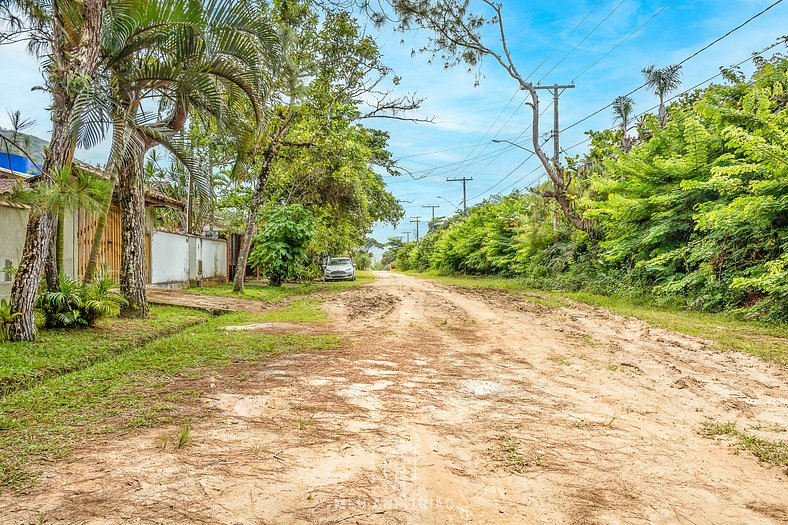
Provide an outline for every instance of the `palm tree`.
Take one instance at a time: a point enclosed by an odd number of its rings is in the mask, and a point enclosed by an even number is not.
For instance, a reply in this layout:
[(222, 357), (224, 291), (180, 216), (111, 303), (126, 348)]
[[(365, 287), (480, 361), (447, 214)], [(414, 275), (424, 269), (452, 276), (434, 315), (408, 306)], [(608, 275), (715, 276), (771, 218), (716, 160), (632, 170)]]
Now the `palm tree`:
[(652, 65), (642, 70), (644, 76), (646, 81), (646, 85), (653, 89), (654, 93), (659, 97), (659, 107), (658, 118), (660, 126), (664, 128), (667, 122), (667, 115), (664, 101), (667, 94), (676, 90), (681, 85), (680, 75), (681, 65), (670, 65), (663, 68), (658, 68)]
[[(10, 12), (9, 4), (21, 15), (14, 23), (27, 26), (19, 31), (28, 35), (30, 46), (47, 64), (46, 87), (52, 97), (51, 108), (52, 132), (42, 169), (42, 175), (37, 180), (43, 182), (50, 181), (57, 171), (71, 166), (75, 147), (73, 128), (78, 112), (78, 104), (94, 79), (99, 63), (99, 50), (103, 25), (106, 19), (106, 0), (62, 0), (55, 2), (40, 0), (12, 0), (3, 4), (3, 10)], [(40, 213), (31, 213), (27, 226), (26, 237), (22, 255), (12, 288), (11, 297), (14, 312), (18, 313), (9, 331), (11, 339), (17, 341), (30, 341), (35, 339), (36, 331), (33, 312), (40, 279), (54, 240), (55, 218), (48, 210)], [(47, 275), (50, 287), (56, 284), (57, 275), (48, 270)]]
[[(58, 275), (64, 273), (64, 247), (65, 243), (64, 230), (65, 216), (78, 210), (84, 210), (90, 212), (99, 212), (109, 190), (109, 182), (83, 169), (74, 169), (69, 166), (53, 172), (51, 182), (37, 187), (37, 197), (44, 208), (57, 217), (55, 250)], [(77, 172), (72, 174), (72, 170)]]
[[(268, 50), (277, 43), (276, 36), (264, 15), (248, 3), (223, 0), (205, 5), (184, 0), (145, 0), (124, 6), (108, 26), (102, 52), (106, 74), (103, 94), (108, 103), (95, 100), (95, 111), (101, 115), (97, 122), (111, 121), (113, 125), (113, 145), (110, 164), (117, 186), (121, 210), (122, 250), (120, 278), (121, 289), (128, 301), (126, 314), (133, 316), (146, 316), (148, 311), (145, 289), (144, 162), (146, 151), (162, 144), (190, 169), (195, 169), (184, 144), (177, 135), (184, 127), (191, 112), (203, 112), (227, 126), (228, 106), (240, 99), (249, 99), (252, 113), (259, 116), (258, 87)], [(99, 227), (93, 246), (98, 249), (104, 229)], [(101, 134), (95, 127), (86, 137), (89, 142)]]
[(631, 146), (631, 141), (628, 136), (628, 132), (631, 126), (632, 114), (634, 107), (634, 102), (631, 97), (624, 95), (617, 97), (614, 101), (612, 106), (614, 113), (614, 124), (618, 124), (621, 134), (620, 145), (623, 151), (628, 151)]

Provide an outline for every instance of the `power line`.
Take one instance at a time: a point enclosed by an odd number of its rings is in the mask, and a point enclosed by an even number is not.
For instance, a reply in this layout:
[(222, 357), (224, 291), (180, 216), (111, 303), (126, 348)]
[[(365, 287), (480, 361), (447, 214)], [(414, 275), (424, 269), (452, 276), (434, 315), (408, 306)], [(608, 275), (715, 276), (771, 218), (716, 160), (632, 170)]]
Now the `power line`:
[(539, 84), (553, 71), (562, 63), (581, 45), (606, 21), (621, 7), (626, 0), (621, 0), (590, 32), (578, 43), (556, 64), (540, 78), (536, 83)]
[[(517, 95), (520, 90), (518, 87), (510, 98), (509, 100), (493, 121), (474, 147), (468, 154), (465, 160), (468, 160), (482, 143), (488, 135), (503, 114)], [(509, 119), (510, 121), (514, 114), (520, 106), (518, 106), (513, 112)], [(482, 149), (482, 153), (486, 151), (487, 145)]]
[[(562, 41), (559, 45), (554, 48), (527, 77), (526, 81), (549, 59), (560, 46), (562, 44), (583, 24), (603, 1), (601, 0), (591, 8), (583, 18), (570, 32)], [(509, 117), (501, 126), (492, 138), (497, 138), (514, 116), (519, 108), (523, 106), (525, 101), (522, 102), (509, 116)], [(482, 137), (477, 145), (478, 146), (487, 136), (500, 117), (509, 105), (517, 92), (515, 93), (498, 116)], [(458, 174), (464, 173), (468, 166), (465, 166), (459, 170)], [(482, 148), (481, 153), (487, 150), (489, 143), (488, 143)], [(475, 146), (474, 148), (469, 154), (468, 158), (472, 155), (476, 148)], [(612, 11), (603, 21), (607, 19), (612, 13)], [(614, 9), (615, 12), (621, 4)], [(582, 40), (584, 41), (591, 33)], [(593, 33), (599, 26), (592, 31)], [(621, 3), (622, 3), (626, 0), (622, 0)]]
[(622, 40), (620, 41), (598, 59), (579, 74), (574, 77), (573, 82), (597, 65), (619, 47), (631, 38), (636, 34), (674, 2), (676, 0), (670, 0), (665, 4), (649, 18), (634, 30)]
[[(783, 0), (778, 0), (768, 6), (745, 21), (716, 39), (680, 62), (675, 65), (683, 65), (688, 61), (732, 34), (762, 15), (777, 5), (783, 2)], [(562, 130), (565, 131), (574, 127), (613, 106), (613, 101), (605, 106), (595, 111), (572, 124)], [(633, 94), (648, 85), (644, 83), (623, 96), (629, 96)]]
[[(670, 102), (706, 84), (723, 75), (724, 73), (720, 72), (698, 83), (687, 89), (665, 100), (666, 103)], [(737, 67), (775, 48), (782, 44), (788, 43), (788, 38), (783, 38), (778, 41), (768, 46), (762, 50), (739, 62), (730, 67)], [(589, 137), (565, 149), (565, 152), (573, 149), (589, 142), (592, 138)], [(659, 105), (656, 105), (636, 115), (635, 118), (640, 117), (659, 107)]]
[(551, 52), (537, 65), (527, 77), (526, 80), (527, 81), (540, 69), (543, 64), (549, 60), (552, 56), (568, 39), (590, 16), (596, 9), (600, 5), (602, 4), (604, 0), (600, 0), (590, 9), (584, 17), (562, 40), (559, 44), (555, 46)]
[[(488, 193), (493, 189), (503, 182), (509, 177), (513, 174), (532, 158), (534, 157), (535, 153), (531, 153), (528, 157), (512, 170), (508, 172), (505, 176), (490, 187), (470, 199), (472, 201)], [(549, 138), (540, 145), (540, 147), (549, 142)]]

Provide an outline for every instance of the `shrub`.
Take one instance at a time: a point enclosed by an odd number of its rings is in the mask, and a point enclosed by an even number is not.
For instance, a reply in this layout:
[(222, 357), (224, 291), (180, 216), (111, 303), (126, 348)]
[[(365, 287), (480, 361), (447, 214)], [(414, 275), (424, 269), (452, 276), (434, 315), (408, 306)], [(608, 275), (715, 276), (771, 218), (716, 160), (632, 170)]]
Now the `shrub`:
[(64, 328), (80, 326), (92, 326), (95, 322), (104, 317), (113, 317), (119, 314), (121, 306), (126, 302), (124, 298), (114, 290), (115, 285), (108, 271), (101, 271), (92, 282), (84, 284), (64, 274), (60, 275), (58, 289), (45, 291), (38, 297), (37, 305), (43, 312), (45, 316), (45, 326), (52, 328)]
[(0, 302), (0, 341), (8, 340), (10, 337), (10, 332), (11, 326), (15, 318), (22, 314), (17, 312), (13, 312), (12, 307), (4, 298)]

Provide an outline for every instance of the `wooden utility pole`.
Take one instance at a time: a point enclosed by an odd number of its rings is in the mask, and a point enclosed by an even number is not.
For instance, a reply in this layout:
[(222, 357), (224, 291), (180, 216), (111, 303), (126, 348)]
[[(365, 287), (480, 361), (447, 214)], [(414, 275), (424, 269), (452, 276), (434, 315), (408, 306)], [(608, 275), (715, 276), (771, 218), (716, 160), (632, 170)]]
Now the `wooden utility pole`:
[(406, 236), (406, 243), (407, 243), (411, 242), (409, 240), (411, 232), (409, 231), (405, 231), (407, 232), (403, 232)]
[(466, 186), (468, 181), (472, 181), (474, 179), (463, 177), (461, 178), (447, 179), (447, 182), (462, 182), (463, 188), (463, 215), (465, 215), (467, 211), (467, 199)]
[(573, 89), (576, 86), (574, 84), (568, 85), (561, 85), (555, 84), (551, 86), (535, 86), (535, 90), (550, 90), (553, 92), (554, 100), (553, 104), (554, 112), (554, 126), (553, 135), (554, 149), (553, 164), (560, 173), (560, 159), (559, 120), (559, 99), (560, 95), (559, 90)]
[(438, 205), (423, 205), (422, 208), (430, 208), (432, 213), (432, 221), (434, 224), (435, 218), (435, 209), (441, 207)]
[(416, 224), (416, 241), (418, 244), (419, 238), (419, 227), (421, 219), (422, 218), (418, 216), (416, 217), (412, 217), (410, 222)]

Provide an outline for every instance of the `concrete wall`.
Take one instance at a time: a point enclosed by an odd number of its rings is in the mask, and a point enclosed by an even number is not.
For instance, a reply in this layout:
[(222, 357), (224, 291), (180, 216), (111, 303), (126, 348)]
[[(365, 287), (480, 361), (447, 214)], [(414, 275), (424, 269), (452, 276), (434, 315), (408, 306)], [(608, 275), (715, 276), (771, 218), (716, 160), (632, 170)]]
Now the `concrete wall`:
[(181, 285), (189, 282), (189, 237), (162, 231), (154, 231), (151, 235), (151, 284), (158, 285)]
[(151, 236), (151, 284), (155, 286), (162, 286), (179, 288), (205, 281), (226, 282), (227, 266), (226, 260), (227, 254), (226, 240), (204, 239), (196, 236), (177, 234), (161, 231), (154, 231)]
[(223, 281), (227, 281), (227, 242), (223, 240), (205, 239), (201, 239), (202, 243), (202, 273), (203, 279), (219, 280)]
[(15, 267), (19, 264), (24, 245), (28, 215), (28, 210), (23, 208), (8, 206), (0, 202), (0, 299), (9, 299), (13, 278), (11, 274), (3, 271), (9, 260), (11, 265)]

